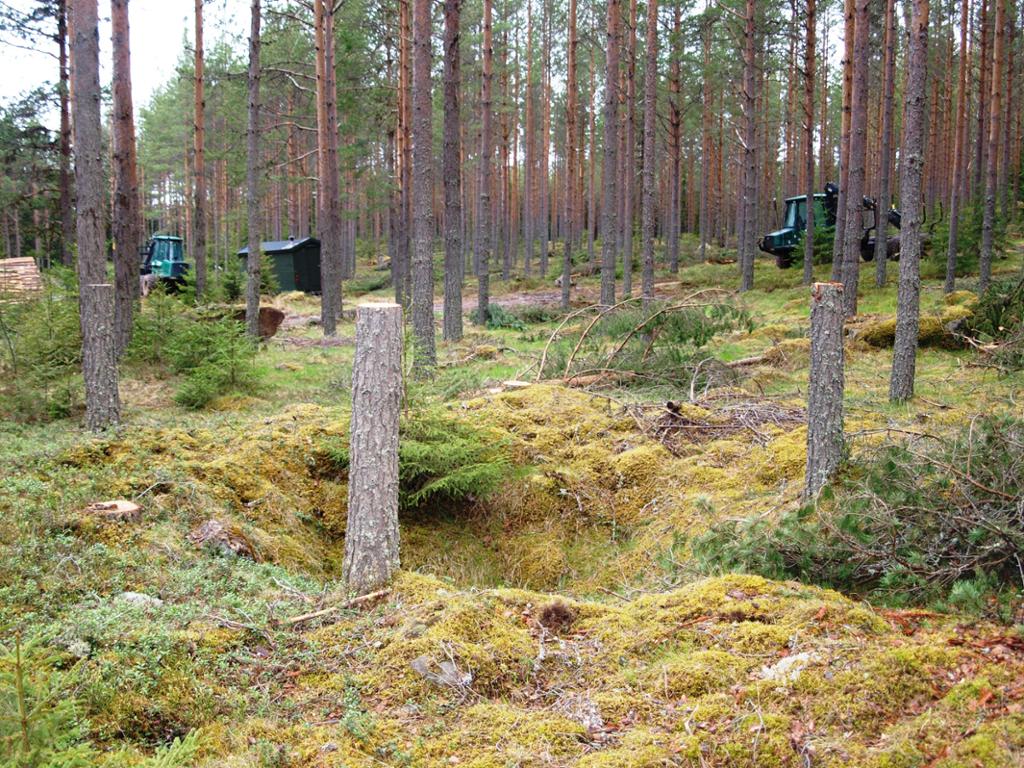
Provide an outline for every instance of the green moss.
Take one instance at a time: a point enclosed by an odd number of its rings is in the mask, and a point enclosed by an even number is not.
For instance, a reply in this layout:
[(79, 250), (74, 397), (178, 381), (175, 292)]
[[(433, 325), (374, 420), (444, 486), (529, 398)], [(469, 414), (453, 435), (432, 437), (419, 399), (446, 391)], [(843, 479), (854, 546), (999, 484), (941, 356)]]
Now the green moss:
[(480, 703), (472, 706), (462, 712), (452, 728), (423, 739), (413, 751), (413, 760), (418, 765), (437, 765), (452, 764), (451, 757), (457, 758), (457, 764), (477, 768), (505, 768), (510, 765), (532, 768), (562, 763), (583, 753), (585, 732), (582, 726), (560, 716), (523, 709), (505, 703)]
[(741, 657), (719, 650), (689, 651), (672, 654), (649, 670), (644, 677), (644, 685), (647, 690), (670, 700), (685, 697), (695, 697), (726, 690), (744, 678), (751, 664)]

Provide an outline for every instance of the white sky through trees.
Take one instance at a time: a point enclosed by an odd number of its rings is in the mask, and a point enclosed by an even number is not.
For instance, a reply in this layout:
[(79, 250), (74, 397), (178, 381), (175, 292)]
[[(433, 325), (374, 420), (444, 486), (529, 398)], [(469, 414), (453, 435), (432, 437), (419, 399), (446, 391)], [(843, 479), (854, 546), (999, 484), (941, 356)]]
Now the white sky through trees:
[[(136, 110), (147, 104), (155, 91), (172, 77), (184, 46), (191, 50), (194, 26), (194, 0), (129, 0), (133, 95)], [(35, 88), (57, 80), (57, 46), (50, 40), (24, 41), (8, 36), (0, 41), (3, 64), (0, 68), (0, 102), (7, 102)], [(248, 33), (248, 0), (207, 0), (205, 5), (206, 43), (207, 50), (219, 39), (240, 40)], [(111, 75), (110, 0), (99, 0), (101, 77), (104, 87), (109, 85)], [(4, 0), (9, 7), (28, 11), (33, 5), (32, 0)], [(8, 42), (39, 48), (38, 52), (15, 47)], [(55, 113), (48, 122), (56, 123)]]

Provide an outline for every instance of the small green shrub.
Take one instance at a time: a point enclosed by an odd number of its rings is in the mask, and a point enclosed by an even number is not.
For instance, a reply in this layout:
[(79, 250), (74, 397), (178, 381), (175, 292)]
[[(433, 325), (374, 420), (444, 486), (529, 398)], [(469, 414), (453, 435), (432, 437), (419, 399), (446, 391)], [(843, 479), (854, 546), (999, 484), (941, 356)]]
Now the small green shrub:
[[(426, 408), (412, 413), (403, 418), (400, 429), (399, 460), (399, 503), (402, 510), (414, 510), (430, 503), (456, 504), (485, 496), (495, 490), (512, 472), (512, 466), (505, 451), (505, 445), (486, 430), (479, 429), (437, 408)], [(324, 452), (336, 469), (347, 472), (349, 461), (348, 442), (341, 440), (331, 440), (324, 444)]]
[(169, 351), (175, 342), (177, 336), (186, 326), (189, 320), (186, 314), (186, 308), (176, 296), (169, 295), (162, 285), (158, 285), (141, 305), (141, 309), (135, 314), (133, 336), (126, 355), (128, 359), (143, 363), (165, 365), (169, 364)]
[(368, 293), (382, 289), (391, 284), (391, 276), (389, 271), (374, 272), (360, 277), (354, 277), (345, 284), (350, 294), (361, 294)]
[(982, 344), (981, 353), (989, 358), (994, 366), (1005, 372), (1024, 370), (1024, 280), (994, 282), (980, 297), (973, 315), (965, 320), (966, 334)]
[(56, 277), (49, 276), (42, 296), (26, 301), (0, 304), (0, 416), (24, 422), (48, 421), (68, 416), (81, 403), (81, 337), (76, 289), (69, 273), (58, 272)]
[(486, 327), (490, 329), (509, 329), (521, 331), (526, 330), (526, 324), (521, 319), (511, 312), (505, 309), (500, 305), (492, 303), (488, 305), (488, 315)]
[(661, 384), (690, 386), (691, 382), (701, 386), (715, 378), (732, 376), (728, 370), (715, 363), (703, 349), (717, 334), (741, 328), (752, 331), (753, 322), (748, 311), (729, 301), (714, 301), (705, 306), (675, 306), (663, 303), (654, 304), (646, 311), (634, 304), (608, 311), (595, 323), (586, 322), (579, 334), (572, 334), (550, 346), (543, 373), (549, 375), (583, 376), (593, 374), (617, 374), (606, 379), (611, 383), (631, 382), (636, 385)]
[(1019, 552), (1024, 551), (1024, 533), (1019, 512), (1024, 504), (1024, 421), (1007, 417), (987, 416), (927, 449), (911, 443), (885, 445), (870, 457), (849, 466), (817, 505), (792, 511), (775, 520), (761, 518), (724, 522), (694, 542), (694, 553), (702, 570), (750, 571), (774, 578), (795, 578), (844, 590), (869, 593), (889, 603), (935, 603), (992, 614), (1002, 619), (1012, 614), (1011, 605), (1021, 600)]
[(171, 360), (176, 370), (186, 376), (175, 396), (175, 401), (189, 409), (200, 409), (219, 396), (235, 392), (251, 392), (258, 386), (260, 376), (255, 364), (256, 344), (246, 333), (242, 324), (229, 318), (216, 321), (194, 323), (176, 339), (171, 349)]
[(230, 266), (222, 272), (219, 284), (221, 298), (228, 303), (233, 303), (239, 300), (244, 294), (244, 284), (241, 265), (238, 269), (232, 269)]
[(95, 764), (96, 754), (86, 741), (87, 724), (79, 715), (79, 704), (72, 694), (69, 673), (59, 669), (60, 655), (45, 650), (38, 642), (22, 643), (20, 637), (15, 637), (13, 647), (0, 646), (0, 751), (6, 756), (4, 764), (17, 768), (86, 768)]

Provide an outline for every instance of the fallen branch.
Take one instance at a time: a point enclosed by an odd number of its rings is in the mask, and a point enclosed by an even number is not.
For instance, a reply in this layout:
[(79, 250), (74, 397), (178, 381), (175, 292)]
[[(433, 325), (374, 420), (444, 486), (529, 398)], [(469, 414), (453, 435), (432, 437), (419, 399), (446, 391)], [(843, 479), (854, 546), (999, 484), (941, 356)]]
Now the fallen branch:
[(376, 600), (389, 594), (391, 590), (388, 588), (350, 599), (342, 603), (320, 610), (314, 612), (308, 613), (282, 620), (278, 623), (284, 626), (291, 626), (306, 621), (332, 614), (338, 611), (349, 609)]

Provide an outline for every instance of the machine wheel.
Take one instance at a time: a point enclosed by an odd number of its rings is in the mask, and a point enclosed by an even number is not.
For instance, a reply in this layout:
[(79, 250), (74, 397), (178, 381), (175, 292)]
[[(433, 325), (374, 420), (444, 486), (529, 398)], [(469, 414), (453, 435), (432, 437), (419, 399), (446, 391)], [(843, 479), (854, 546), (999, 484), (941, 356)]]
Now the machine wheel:
[(776, 266), (780, 269), (789, 269), (792, 265), (792, 254), (776, 254), (775, 261), (776, 259)]

